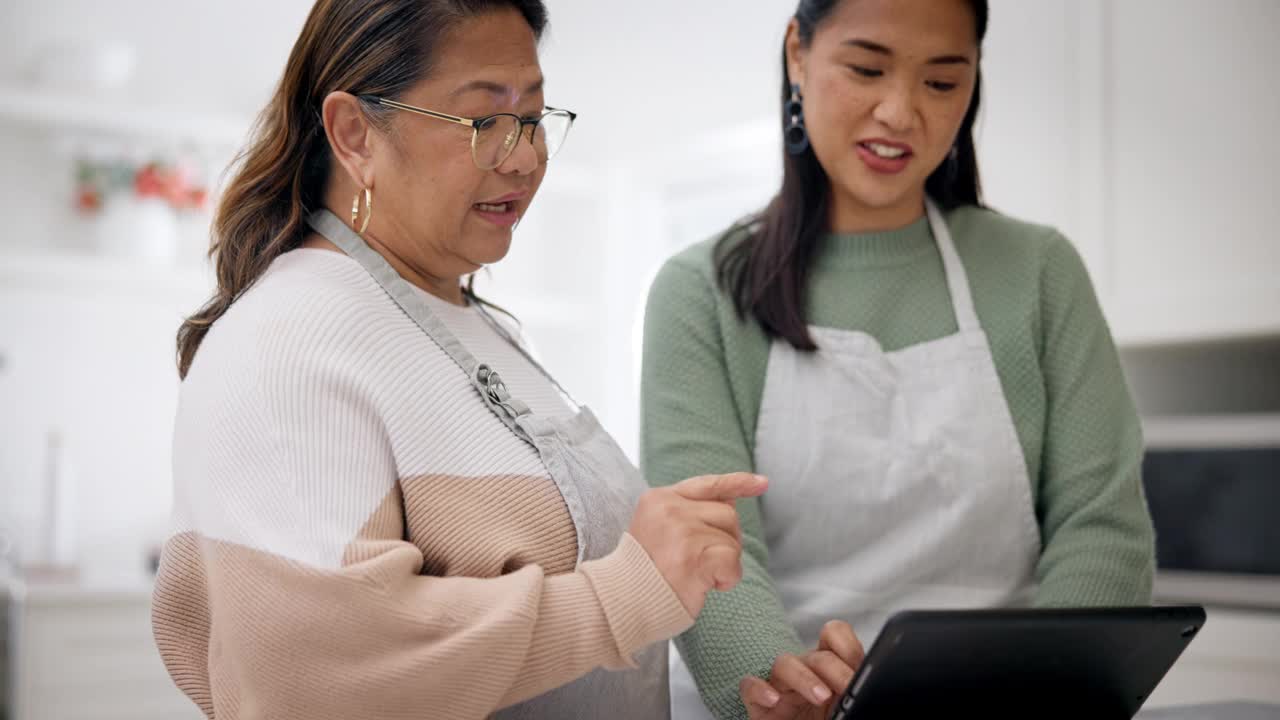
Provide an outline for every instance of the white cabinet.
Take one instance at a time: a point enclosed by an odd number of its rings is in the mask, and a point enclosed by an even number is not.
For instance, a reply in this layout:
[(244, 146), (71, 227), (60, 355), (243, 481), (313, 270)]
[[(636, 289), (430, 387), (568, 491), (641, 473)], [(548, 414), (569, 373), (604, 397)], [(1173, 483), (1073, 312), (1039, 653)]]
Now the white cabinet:
[(163, 541), (171, 487), (170, 446), (179, 385), (174, 360), (174, 336), (183, 316), (201, 303), (210, 291), (201, 272), (162, 268), (146, 270), (129, 263), (69, 255), (22, 255), (0, 252), (0, 415), (0, 516), (15, 526), (19, 550), (28, 561), (36, 561), (44, 508), (43, 479), (47, 433), (54, 430), (62, 436), (77, 499), (73, 520), (77, 529), (81, 578), (90, 583), (140, 582), (145, 579), (147, 545)]
[(12, 710), (14, 720), (195, 720), (204, 716), (170, 681), (151, 636), (149, 593), (146, 589), (95, 591), (69, 589), (35, 589), (19, 594), (11, 613), (13, 688)]
[(1280, 187), (1275, 176), (1280, 166), (1280, 84), (1275, 73), (1280, 64), (1280, 4), (1272, 0), (1128, 0), (1108, 5), (1111, 21), (1109, 114), (1114, 278), (1113, 305), (1119, 327), (1139, 339), (1186, 338), (1280, 332)]
[(984, 62), (986, 85), (979, 144), (988, 201), (1009, 214), (1059, 227), (1074, 241), (1089, 266), (1118, 340), (1125, 345), (1198, 341), (1280, 333), (1280, 190), (1275, 177), (1280, 164), (1280, 85), (1273, 74), (1280, 65), (1280, 4), (1272, 0), (1124, 0), (999, 0), (994, 3)]
[(1019, 218), (1056, 227), (1074, 242), (1097, 281), (1105, 275), (1104, 234), (1099, 226), (1101, 203), (1097, 186), (1095, 158), (1098, 130), (1099, 89), (1093, 81), (1099, 70), (1098, 35), (1090, 29), (1099, 23), (1100, 8), (1091, 0), (996, 0), (991, 10), (991, 25), (984, 45), (982, 110), (975, 131), (984, 195), (993, 208)]

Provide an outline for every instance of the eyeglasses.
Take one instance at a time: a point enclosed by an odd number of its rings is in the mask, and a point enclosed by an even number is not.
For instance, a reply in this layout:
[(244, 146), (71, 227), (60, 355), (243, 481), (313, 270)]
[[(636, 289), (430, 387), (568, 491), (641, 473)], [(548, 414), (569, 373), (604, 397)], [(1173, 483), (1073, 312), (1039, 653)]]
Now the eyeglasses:
[(376, 96), (360, 95), (360, 100), (470, 127), (473, 131), (471, 150), (474, 163), (481, 170), (494, 170), (509, 158), (517, 146), (526, 126), (532, 127), (529, 140), (535, 151), (540, 164), (548, 162), (563, 146), (577, 114), (567, 110), (547, 107), (542, 115), (535, 119), (522, 118), (514, 114), (500, 113), (477, 119), (464, 118), (408, 105)]

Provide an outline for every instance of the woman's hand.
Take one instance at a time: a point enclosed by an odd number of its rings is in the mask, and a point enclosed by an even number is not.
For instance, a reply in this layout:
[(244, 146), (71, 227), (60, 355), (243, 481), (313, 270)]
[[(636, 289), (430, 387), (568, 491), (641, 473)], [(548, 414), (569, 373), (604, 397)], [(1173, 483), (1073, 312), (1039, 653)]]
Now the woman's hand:
[(734, 503), (739, 498), (756, 497), (763, 494), (768, 484), (765, 478), (747, 473), (692, 478), (671, 486), (649, 490), (641, 497), (632, 519), (629, 532), (646, 551), (691, 616), (696, 617), (704, 606), (706, 593), (713, 589), (724, 591), (733, 588), (741, 578), (741, 531)]
[(817, 649), (803, 656), (784, 654), (776, 658), (768, 681), (752, 676), (742, 679), (740, 693), (751, 720), (828, 720), (834, 703), (838, 702), (864, 658), (864, 650), (849, 624), (841, 621), (830, 621), (823, 627)]

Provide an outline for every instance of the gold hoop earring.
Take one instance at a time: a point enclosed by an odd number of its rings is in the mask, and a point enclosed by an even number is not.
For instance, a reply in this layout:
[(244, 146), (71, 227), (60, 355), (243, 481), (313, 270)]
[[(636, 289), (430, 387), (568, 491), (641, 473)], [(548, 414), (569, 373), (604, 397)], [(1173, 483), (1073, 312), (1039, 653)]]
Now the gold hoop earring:
[[(366, 207), (362, 223), (356, 233), (362, 235), (367, 231), (372, 214), (372, 189), (365, 187), (363, 193)], [(361, 193), (357, 193), (353, 199), (351, 215), (351, 224), (353, 229), (356, 229), (356, 224), (360, 214), (360, 203)]]

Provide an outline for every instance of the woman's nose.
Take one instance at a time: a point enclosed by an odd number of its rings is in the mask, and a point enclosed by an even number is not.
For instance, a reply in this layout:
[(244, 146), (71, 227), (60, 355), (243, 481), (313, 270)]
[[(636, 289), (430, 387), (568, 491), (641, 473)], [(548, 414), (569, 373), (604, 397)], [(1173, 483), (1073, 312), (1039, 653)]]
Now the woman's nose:
[(887, 88), (873, 112), (873, 117), (892, 131), (896, 133), (904, 133), (912, 129), (915, 117), (914, 98), (913, 88), (904, 83), (895, 83)]
[(538, 167), (540, 160), (532, 141), (532, 134), (536, 129), (521, 127), (521, 135), (516, 142), (516, 146), (512, 151), (510, 156), (496, 169), (499, 173), (510, 174), (527, 175), (533, 173)]

